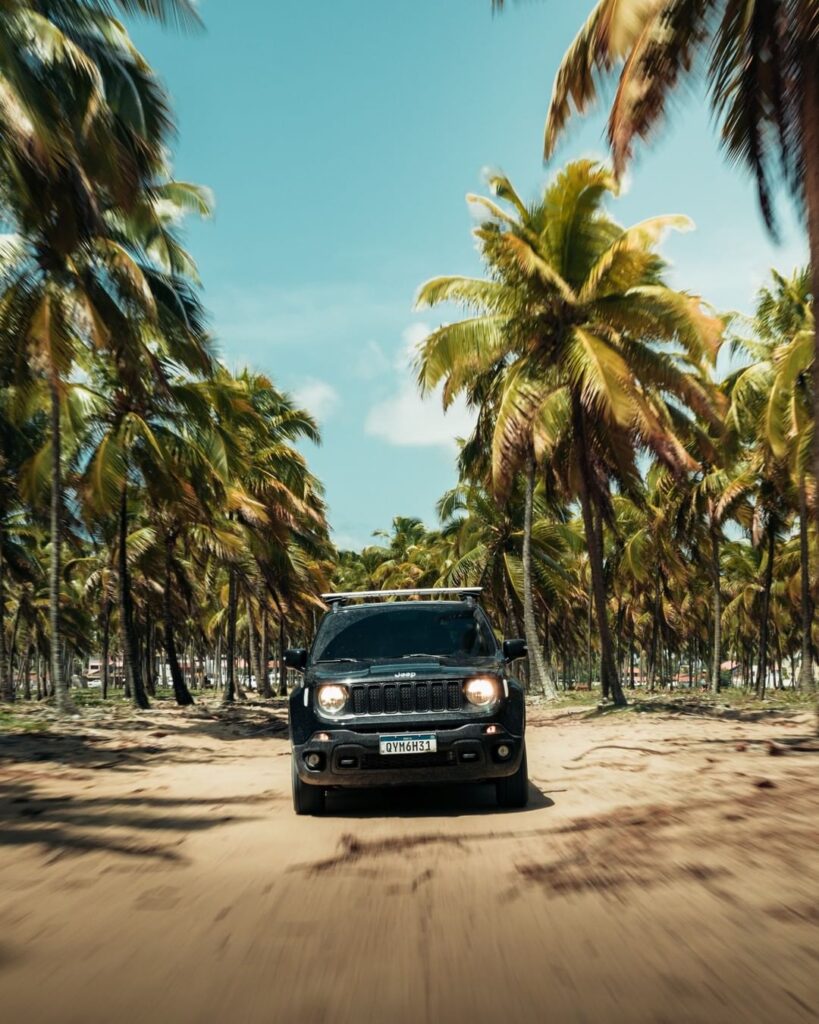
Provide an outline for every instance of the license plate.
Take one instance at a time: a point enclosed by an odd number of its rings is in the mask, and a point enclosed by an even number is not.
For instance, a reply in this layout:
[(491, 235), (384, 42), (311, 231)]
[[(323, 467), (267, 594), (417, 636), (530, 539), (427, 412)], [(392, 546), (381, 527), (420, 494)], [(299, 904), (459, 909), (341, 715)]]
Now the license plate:
[(400, 734), (396, 735), (379, 735), (380, 755), (399, 755), (432, 753), (437, 752), (437, 738), (435, 734)]

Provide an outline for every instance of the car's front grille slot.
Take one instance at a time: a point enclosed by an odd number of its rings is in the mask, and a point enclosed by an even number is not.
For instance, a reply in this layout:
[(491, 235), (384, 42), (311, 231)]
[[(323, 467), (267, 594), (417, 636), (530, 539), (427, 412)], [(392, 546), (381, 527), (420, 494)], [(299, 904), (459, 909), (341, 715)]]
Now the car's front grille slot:
[(453, 751), (442, 751), (433, 753), (402, 755), (382, 755), (375, 753), (365, 753), (360, 760), (360, 765), (362, 769), (418, 769), (455, 765), (456, 759)]
[(446, 681), (420, 681), (400, 684), (386, 683), (360, 684), (352, 687), (352, 712), (355, 716), (412, 714), (432, 712), (450, 712), (463, 710), (464, 700), (461, 681)]

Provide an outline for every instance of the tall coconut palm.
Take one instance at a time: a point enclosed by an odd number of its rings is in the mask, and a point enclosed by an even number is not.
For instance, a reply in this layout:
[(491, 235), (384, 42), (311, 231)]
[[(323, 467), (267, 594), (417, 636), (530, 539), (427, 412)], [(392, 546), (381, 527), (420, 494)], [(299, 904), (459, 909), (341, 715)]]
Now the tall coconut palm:
[[(60, 587), (64, 518), (60, 413), (65, 380), (79, 352), (99, 334), (99, 325), (78, 266), (87, 248), (110, 240), (104, 224), (105, 212), (127, 210), (162, 169), (172, 123), (164, 90), (123, 29), (111, 16), (108, 3), (72, 2), (44, 6), (17, 0), (3, 13), (0, 43), (6, 45), (0, 84), (0, 124), (9, 143), (0, 149), (0, 198), (4, 218), (17, 226), (19, 234), (4, 246), (3, 295), (0, 304), (0, 338), (21, 353), (24, 373), (33, 368), (47, 383), (50, 395), (51, 502), (50, 591), (52, 681), (58, 706), (64, 711), (71, 707), (61, 667)], [(188, 3), (136, 1), (121, 6), (165, 17), (175, 10), (184, 16)], [(108, 244), (109, 262), (127, 274), (122, 255)]]
[[(728, 419), (739, 433), (745, 431), (748, 465), (740, 480), (747, 493), (758, 493), (756, 527), (765, 529), (769, 556), (766, 566), (766, 584), (763, 597), (763, 609), (768, 608), (774, 576), (773, 556), (777, 537), (782, 535), (790, 508), (798, 512), (800, 527), (801, 575), (801, 682), (807, 689), (813, 686), (812, 628), (813, 618), (809, 562), (808, 489), (809, 453), (813, 438), (812, 401), (813, 320), (809, 272), (804, 269), (787, 278), (773, 270), (771, 282), (759, 291), (755, 316), (751, 324), (755, 338), (736, 338), (733, 346), (753, 358), (751, 364), (733, 373), (725, 383), (733, 401)], [(757, 687), (763, 688), (766, 675), (767, 645), (761, 644)], [(767, 639), (768, 616), (763, 611), (762, 632)]]
[(235, 697), (233, 661), (240, 599), (256, 600), (261, 585), (277, 607), (282, 635), (285, 616), (303, 602), (316, 608), (321, 607), (320, 592), (324, 582), (320, 572), (314, 573), (319, 559), (330, 551), (322, 489), (293, 443), (304, 437), (316, 443), (321, 439), (315, 419), (298, 407), (265, 376), (244, 371), (234, 376), (221, 367), (202, 388), (213, 409), (213, 446), (220, 446), (228, 483), (224, 510), (244, 538), (242, 556), (228, 561), (225, 609), (227, 626), (228, 684), (223, 695), (229, 704)]
[[(814, 0), (632, 0), (599, 0), (569, 49), (557, 73), (546, 126), (545, 154), (550, 157), (574, 107), (581, 114), (597, 99), (600, 78), (618, 77), (607, 129), (617, 175), (630, 161), (635, 140), (649, 138), (665, 118), (672, 92), (688, 74), (703, 76), (728, 159), (743, 164), (756, 179), (760, 207), (769, 228), (775, 225), (773, 196), (780, 181), (807, 213), (813, 296), (819, 295), (819, 7)], [(819, 415), (819, 320), (813, 329), (813, 417)], [(813, 476), (819, 480), (819, 443), (813, 443)], [(505, 0), (492, 0), (495, 7), (502, 8)]]
[(31, 578), (32, 557), (29, 548), (36, 529), (30, 521), (27, 508), (21, 497), (20, 485), (24, 467), (41, 445), (44, 425), (41, 417), (33, 422), (21, 422), (18, 397), (10, 384), (13, 369), (5, 358), (0, 363), (0, 700), (13, 700), (15, 696), (10, 653), (6, 640), (6, 604), (12, 577)]
[[(176, 241), (169, 226), (171, 198), (191, 204), (204, 202), (200, 189), (175, 183), (161, 187), (154, 186), (136, 202), (132, 219), (115, 210), (106, 211), (104, 223), (109, 233), (92, 238), (74, 257), (78, 287), (94, 347), (93, 357), (85, 361), (98, 387), (95, 438), (86, 478), (93, 483), (85, 492), (95, 496), (98, 511), (116, 508), (118, 519), (118, 579), (120, 598), (120, 621), (128, 685), (138, 706), (148, 707), (137, 656), (127, 550), (129, 508), (128, 491), (137, 478), (150, 482), (164, 479), (156, 464), (166, 459), (165, 436), (174, 433), (173, 421), (187, 411), (179, 398), (189, 395), (189, 389), (174, 388), (171, 375), (180, 369), (206, 374), (212, 363), (199, 300), (168, 258), (168, 245)], [(157, 231), (165, 233), (166, 243), (157, 260), (151, 256)]]
[[(494, 501), (484, 486), (463, 484), (444, 495), (437, 508), (443, 520), (442, 534), (450, 548), (440, 582), (447, 585), (481, 585), (484, 589), (484, 601), (496, 614), (508, 636), (521, 633), (520, 615), (526, 589), (522, 555), (526, 534), (525, 498), (521, 500), (519, 489), (502, 506)], [(564, 623), (571, 607), (578, 597), (577, 581), (570, 567), (582, 544), (582, 540), (567, 522), (536, 495), (533, 501), (530, 547), (533, 600), (551, 622)], [(535, 643), (540, 648), (538, 633), (535, 629)]]
[(664, 230), (690, 226), (684, 217), (660, 217), (623, 230), (603, 210), (603, 197), (617, 192), (613, 174), (591, 161), (577, 161), (560, 173), (535, 203), (526, 206), (507, 179), (498, 175), (489, 181), (505, 208), (486, 198), (470, 197), (488, 211), (488, 219), (474, 232), (491, 279), (439, 278), (425, 284), (419, 294), (420, 306), (451, 300), (477, 312), (473, 318), (440, 327), (426, 340), (418, 360), (421, 388), (432, 388), (444, 379), (446, 402), (467, 387), (471, 378), (501, 363), (504, 380), (493, 438), (492, 475), (497, 493), (506, 494), (533, 444), (560, 477), (567, 497), (579, 499), (585, 527), (602, 655), (603, 683), (618, 704), (625, 701), (617, 671), (608, 617), (603, 556), (603, 527), (610, 514), (610, 480), (626, 489), (640, 485), (636, 459), (641, 451), (651, 452), (681, 477), (697, 465), (678, 436), (689, 408), (710, 421), (717, 421), (704, 374), (716, 355), (722, 324), (703, 310), (698, 298), (670, 289), (663, 280), (664, 264), (655, 247)]
[[(510, 495), (499, 492), (492, 473), (492, 451), (506, 369), (502, 360), (496, 360), (463, 381), (463, 388), (469, 405), (478, 412), (473, 432), (461, 445), (458, 462), (460, 471), (464, 478), (479, 482), (488, 488), (499, 503), (509, 500)], [(557, 698), (557, 689), (540, 643), (535, 611), (535, 582), (532, 546), (535, 496), (538, 480), (533, 440), (527, 445), (520, 461), (523, 466), (522, 539), (519, 565), (523, 614), (523, 632), (527, 645), (527, 684), (532, 690), (542, 692), (548, 701)], [(504, 618), (508, 618), (513, 609), (507, 607)]]

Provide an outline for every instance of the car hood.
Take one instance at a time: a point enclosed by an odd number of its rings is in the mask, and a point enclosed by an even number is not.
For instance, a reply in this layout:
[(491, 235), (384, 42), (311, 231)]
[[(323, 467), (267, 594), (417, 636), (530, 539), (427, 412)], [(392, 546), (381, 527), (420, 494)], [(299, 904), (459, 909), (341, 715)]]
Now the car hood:
[(304, 677), (307, 684), (338, 680), (354, 682), (392, 682), (416, 679), (423, 680), (446, 679), (462, 679), (466, 676), (482, 672), (498, 673), (502, 671), (502, 664), (498, 658), (485, 657), (456, 662), (440, 663), (434, 660), (427, 661), (420, 659), (408, 661), (381, 662), (376, 664), (361, 666), (346, 664), (309, 667)]

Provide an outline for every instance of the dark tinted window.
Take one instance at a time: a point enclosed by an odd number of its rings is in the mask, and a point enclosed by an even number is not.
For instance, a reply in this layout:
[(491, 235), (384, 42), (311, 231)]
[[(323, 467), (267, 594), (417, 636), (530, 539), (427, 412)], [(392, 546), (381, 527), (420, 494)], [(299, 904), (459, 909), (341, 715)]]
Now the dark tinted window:
[(485, 616), (478, 610), (465, 605), (458, 607), (436, 607), (433, 602), (419, 603), (415, 607), (381, 605), (341, 608), (325, 617), (317, 636), (312, 657), (313, 662), (347, 658), (370, 660), (399, 658), (414, 654), (429, 654), (448, 657), (476, 657), (492, 655), (498, 649)]

